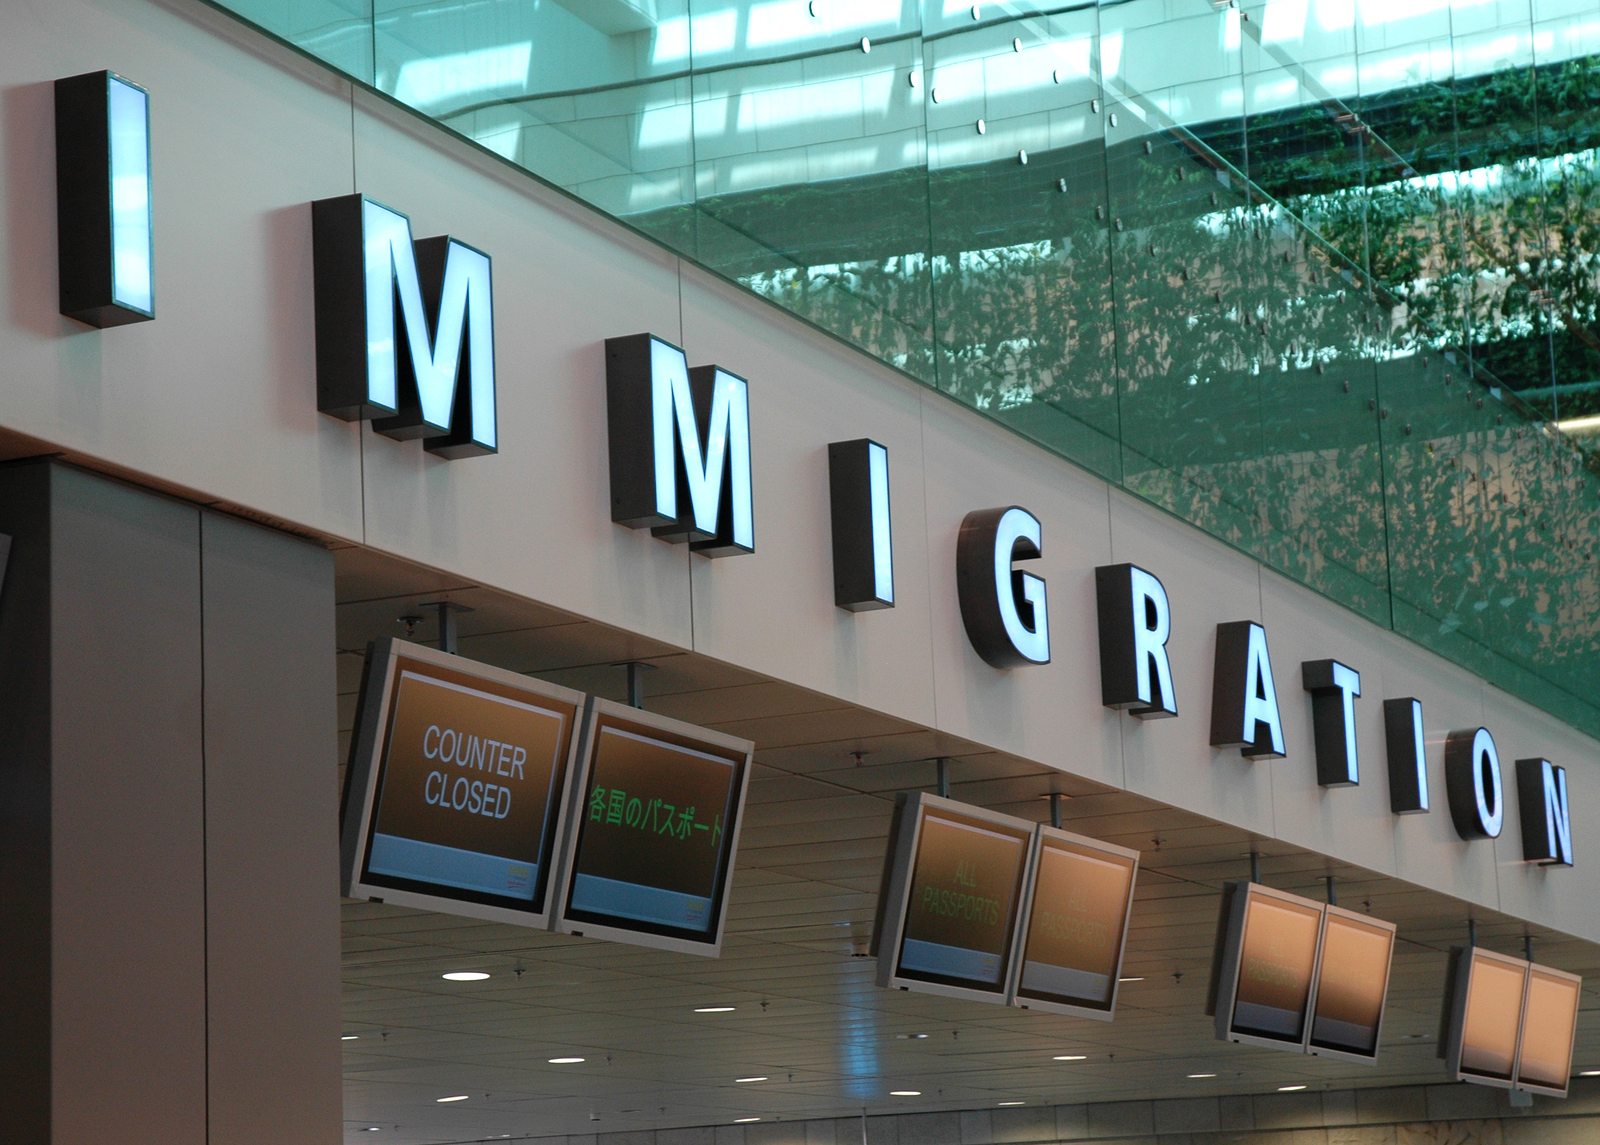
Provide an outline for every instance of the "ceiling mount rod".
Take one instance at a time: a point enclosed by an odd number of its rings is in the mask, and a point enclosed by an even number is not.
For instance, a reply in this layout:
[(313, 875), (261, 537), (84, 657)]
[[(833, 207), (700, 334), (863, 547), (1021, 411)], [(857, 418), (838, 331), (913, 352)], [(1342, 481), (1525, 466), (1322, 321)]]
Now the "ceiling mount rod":
[(1061, 829), (1062, 823), (1061, 808), (1062, 794), (1053, 791), (1050, 795), (1050, 810), (1051, 826), (1056, 829)]
[(1335, 886), (1336, 876), (1330, 874), (1322, 877), (1326, 884), (1326, 900), (1329, 906), (1337, 906), (1337, 896)]
[(940, 796), (946, 798), (950, 798), (950, 787), (948, 761), (947, 757), (938, 757), (936, 761), (937, 767), (937, 789)]
[(1257, 884), (1261, 883), (1260, 852), (1253, 847), (1249, 855), (1250, 861), (1250, 881)]

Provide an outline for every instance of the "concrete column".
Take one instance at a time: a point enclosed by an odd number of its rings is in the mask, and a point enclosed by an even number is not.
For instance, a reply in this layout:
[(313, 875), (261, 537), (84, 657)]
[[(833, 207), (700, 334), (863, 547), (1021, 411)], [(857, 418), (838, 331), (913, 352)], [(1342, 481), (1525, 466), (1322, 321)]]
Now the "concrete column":
[(339, 1001), (332, 558), (317, 546), (53, 462), (35, 461), (0, 468), (0, 531), (13, 536), (12, 557), (0, 595), (0, 967), (15, 990), (0, 992), (0, 1122), (17, 1145), (330, 1143), (340, 1135)]

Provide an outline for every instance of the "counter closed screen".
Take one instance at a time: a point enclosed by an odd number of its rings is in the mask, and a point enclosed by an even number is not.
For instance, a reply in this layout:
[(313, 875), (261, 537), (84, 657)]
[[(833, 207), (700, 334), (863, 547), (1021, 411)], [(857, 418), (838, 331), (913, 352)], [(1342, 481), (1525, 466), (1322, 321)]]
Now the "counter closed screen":
[(574, 835), (561, 929), (590, 935), (599, 926), (684, 940), (701, 948), (719, 942), (722, 909), (748, 767), (749, 744), (595, 700), (588, 733), (584, 788), (575, 804)]
[(1024, 1007), (1050, 1003), (1075, 1010), (1102, 1011), (1109, 1017), (1114, 1003), (1120, 962), (1138, 859), (1136, 852), (1115, 853), (1041, 832), (1038, 858), (1023, 946), (1021, 970), (1016, 989), (1016, 1003)]
[[(380, 748), (372, 774), (370, 806), (359, 880), (372, 898), (374, 888), (491, 905), (526, 914), (542, 913), (561, 794), (579, 706), (540, 684), (426, 649), (391, 654), (369, 669), (369, 685), (380, 694), (364, 696), (363, 704), (384, 708)], [(352, 761), (352, 783), (364, 768)], [(386, 667), (384, 680), (371, 678)]]

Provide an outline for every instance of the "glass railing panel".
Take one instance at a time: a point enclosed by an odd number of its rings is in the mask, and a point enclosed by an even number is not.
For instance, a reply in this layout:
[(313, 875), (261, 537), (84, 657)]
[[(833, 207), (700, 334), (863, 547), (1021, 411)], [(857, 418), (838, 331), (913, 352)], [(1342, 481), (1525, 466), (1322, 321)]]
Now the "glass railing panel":
[(222, 7), (254, 23), (312, 56), (349, 75), (369, 84), (374, 82), (373, 49), (373, 0), (228, 0)]
[(933, 379), (922, 45), (914, 0), (796, 3), (693, 0), (694, 51), (695, 255), (700, 262), (923, 380)]
[(1107, 242), (1102, 98), (1093, 60), (1097, 15), (1092, 4), (1042, 17), (1009, 18), (990, 5), (988, 18), (940, 21), (945, 31), (924, 41), (928, 67), (928, 201), (932, 240), (940, 389), (1105, 476), (1119, 477), (1117, 401)]
[(692, 146), (688, 109), (690, 62), (687, 0), (566, 0), (562, 3), (431, 3), (424, 0), (375, 0), (376, 86), (403, 103), (437, 119), (489, 149), (666, 241), (680, 241), (692, 234)]
[(1125, 481), (1132, 489), (1254, 554), (1262, 532), (1251, 486), (1262, 453), (1259, 326), (1251, 326), (1260, 293), (1252, 288), (1259, 248), (1242, 169), (1229, 160), (1244, 156), (1238, 13), (1197, 1), (1181, 8), (1183, 19), (1163, 18), (1168, 6), (1153, 0), (1135, 1), (1102, 10), (1102, 50), (1107, 86), (1107, 165)]

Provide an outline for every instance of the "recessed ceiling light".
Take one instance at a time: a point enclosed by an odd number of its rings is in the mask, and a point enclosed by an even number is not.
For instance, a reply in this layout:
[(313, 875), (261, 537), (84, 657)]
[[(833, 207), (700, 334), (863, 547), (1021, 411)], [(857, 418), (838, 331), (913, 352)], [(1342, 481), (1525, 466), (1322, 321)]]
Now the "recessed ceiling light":
[(450, 1103), (468, 1100), (470, 1095), (455, 1095), (436, 1099), (436, 1103)]
[(763, 1082), (769, 1080), (767, 1076), (747, 1076), (734, 1079), (736, 1083), (746, 1083)]
[(1308, 1087), (1304, 1084), (1282, 1086), (1278, 1087), (1278, 1092), (1291, 1092), (1304, 1090)]
[(1086, 1055), (1056, 1055), (1052, 1060), (1061, 1061), (1077, 1061), (1086, 1060)]
[(376, 1132), (381, 1131), (379, 1127), (376, 1126), (366, 1127), (365, 1131), (370, 1132)]
[(442, 978), (449, 981), (466, 982), (487, 980), (492, 976), (488, 973), (479, 971), (459, 971), (442, 974)]
[(758, 1122), (762, 1119), (759, 1117), (749, 1117), (745, 1118), (734, 1119), (736, 1124)]
[(997, 1105), (1002, 1107), (1021, 1106), (1027, 1104), (1023, 1101), (1002, 1101), (997, 1103)]
[(582, 1063), (587, 1059), (579, 1056), (567, 1056), (548, 1059), (549, 1064), (575, 1064)]
[(1118, 979), (1119, 983), (1143, 982), (1145, 978), (1141, 976), (1131, 976), (1129, 977), (1121, 977)]
[(895, 1035), (896, 1039), (903, 1040), (921, 1040), (930, 1037), (925, 1033), (903, 1033)]
[(1588, 1070), (1580, 1071), (1578, 1076), (1587, 1077), (1600, 1076), (1600, 1069), (1594, 1069), (1592, 1070)]
[(908, 1097), (921, 1095), (921, 1091), (911, 1090), (897, 1090), (891, 1092), (891, 1096)]
[(342, 1035), (340, 1041), (359, 1040), (359, 1035)]
[(1195, 1073), (1187, 1075), (1189, 1079), (1203, 1079), (1216, 1077), (1216, 1074), (1212, 1073)]
[(720, 1013), (731, 1012), (735, 1010), (735, 1006), (704, 1006), (704, 1007), (695, 1007), (694, 1012), (699, 1013)]

